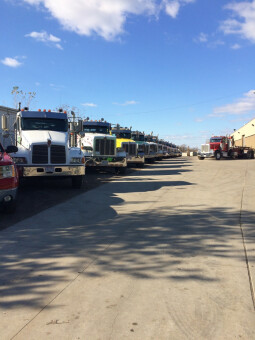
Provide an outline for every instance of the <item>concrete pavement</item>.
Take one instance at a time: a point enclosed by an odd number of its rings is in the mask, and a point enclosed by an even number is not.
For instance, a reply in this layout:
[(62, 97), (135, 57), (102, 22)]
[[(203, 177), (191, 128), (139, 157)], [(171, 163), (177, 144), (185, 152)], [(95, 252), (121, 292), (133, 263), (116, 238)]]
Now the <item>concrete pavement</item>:
[(1, 339), (183, 339), (255, 339), (255, 315), (252, 297), (252, 287), (255, 276), (254, 226), (255, 208), (255, 188), (254, 184), (255, 160), (211, 160), (199, 161), (195, 158), (164, 161), (89, 191), (16, 224), (0, 233), (0, 313), (1, 317), (0, 328)]

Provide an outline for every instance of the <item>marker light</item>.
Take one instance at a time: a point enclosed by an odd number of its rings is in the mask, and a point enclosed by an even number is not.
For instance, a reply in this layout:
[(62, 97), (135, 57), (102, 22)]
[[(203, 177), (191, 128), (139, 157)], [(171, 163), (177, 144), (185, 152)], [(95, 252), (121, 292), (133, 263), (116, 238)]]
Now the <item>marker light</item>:
[(51, 110), (48, 110), (48, 112), (51, 112)]
[(38, 112), (41, 112), (41, 109), (38, 109)]
[(68, 112), (66, 111), (62, 112), (65, 114)]
[(44, 109), (43, 112), (46, 112), (46, 109)]

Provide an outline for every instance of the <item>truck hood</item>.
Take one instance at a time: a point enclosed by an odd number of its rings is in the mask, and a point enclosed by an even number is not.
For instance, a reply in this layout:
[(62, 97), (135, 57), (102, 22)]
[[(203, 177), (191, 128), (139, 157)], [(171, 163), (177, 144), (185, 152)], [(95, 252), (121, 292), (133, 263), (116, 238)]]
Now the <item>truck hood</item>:
[(59, 144), (66, 145), (68, 137), (68, 134), (65, 132), (49, 131), (33, 130), (29, 130), (27, 131), (22, 131), (22, 144), (25, 146), (29, 147), (29, 145), (34, 144), (47, 143), (49, 139), (53, 144)]
[(81, 146), (91, 146), (93, 149), (93, 144), (94, 140), (99, 138), (102, 139), (106, 138), (107, 139), (114, 140), (117, 138), (115, 137), (110, 135), (102, 134), (86, 133), (84, 137), (81, 137), (80, 142), (81, 142)]
[(136, 143), (135, 141), (131, 139), (117, 138), (117, 144), (116, 144), (118, 148), (122, 147), (122, 143), (133, 143), (137, 144)]

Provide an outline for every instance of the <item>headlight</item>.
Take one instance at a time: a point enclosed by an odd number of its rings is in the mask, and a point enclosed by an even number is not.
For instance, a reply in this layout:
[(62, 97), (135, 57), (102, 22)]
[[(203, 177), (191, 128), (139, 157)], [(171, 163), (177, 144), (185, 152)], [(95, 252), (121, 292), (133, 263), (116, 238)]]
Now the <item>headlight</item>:
[(12, 157), (13, 161), (17, 164), (27, 164), (27, 159), (24, 157)]
[(15, 170), (14, 165), (8, 165), (6, 166), (0, 166), (0, 178), (10, 178), (15, 177)]
[(71, 164), (80, 164), (85, 163), (83, 162), (84, 158), (76, 157), (72, 157), (70, 161)]

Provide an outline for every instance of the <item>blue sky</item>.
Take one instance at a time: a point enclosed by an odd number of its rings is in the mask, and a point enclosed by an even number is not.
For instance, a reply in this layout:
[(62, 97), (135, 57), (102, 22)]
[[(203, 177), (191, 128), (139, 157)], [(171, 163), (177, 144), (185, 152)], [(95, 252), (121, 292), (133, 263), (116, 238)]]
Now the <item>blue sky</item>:
[[(255, 61), (255, 1), (195, 0), (2, 0), (0, 4), (0, 105), (15, 106), (15, 99), (11, 92), (13, 87), (17, 86), (24, 92), (36, 92), (36, 96), (31, 102), (30, 109), (54, 109), (63, 105), (74, 109), (79, 116), (94, 119), (104, 118), (108, 121), (150, 133), (159, 134), (160, 137), (180, 145), (198, 146), (212, 135), (231, 133), (233, 129), (237, 129), (255, 116), (255, 96), (254, 91)], [(27, 105), (25, 97), (22, 104)]]

